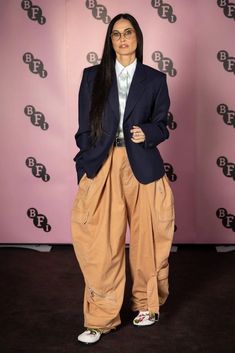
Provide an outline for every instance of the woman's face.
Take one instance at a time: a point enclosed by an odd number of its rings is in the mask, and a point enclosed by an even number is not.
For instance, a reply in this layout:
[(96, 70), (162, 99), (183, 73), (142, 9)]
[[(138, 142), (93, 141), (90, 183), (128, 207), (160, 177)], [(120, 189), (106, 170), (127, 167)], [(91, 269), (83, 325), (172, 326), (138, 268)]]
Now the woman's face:
[(136, 50), (137, 46), (137, 40), (135, 31), (130, 21), (125, 19), (120, 19), (115, 23), (113, 27), (111, 36), (113, 48), (118, 59), (121, 56), (131, 56), (135, 55)]

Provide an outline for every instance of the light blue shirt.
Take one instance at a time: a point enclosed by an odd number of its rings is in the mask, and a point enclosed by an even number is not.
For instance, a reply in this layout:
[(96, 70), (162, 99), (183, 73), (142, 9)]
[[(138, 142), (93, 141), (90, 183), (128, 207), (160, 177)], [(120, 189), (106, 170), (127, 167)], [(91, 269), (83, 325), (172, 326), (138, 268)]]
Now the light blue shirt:
[(130, 86), (133, 78), (137, 63), (137, 59), (135, 59), (134, 62), (129, 65), (125, 67), (117, 60), (116, 59), (115, 69), (116, 73), (118, 90), (119, 102), (119, 109), (120, 115), (119, 126), (117, 134), (117, 136), (121, 137), (125, 136), (123, 134), (123, 121), (126, 104)]

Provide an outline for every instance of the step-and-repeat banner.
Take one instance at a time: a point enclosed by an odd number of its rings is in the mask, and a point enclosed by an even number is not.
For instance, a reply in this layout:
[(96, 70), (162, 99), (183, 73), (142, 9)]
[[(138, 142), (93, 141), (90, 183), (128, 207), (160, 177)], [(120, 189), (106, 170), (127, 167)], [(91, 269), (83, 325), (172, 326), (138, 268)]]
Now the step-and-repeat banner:
[(77, 97), (83, 68), (100, 62), (107, 25), (117, 13), (128, 12), (137, 18), (144, 35), (144, 63), (166, 73), (171, 99), (171, 104), (168, 120), (170, 138), (159, 147), (164, 159), (166, 172), (171, 182), (175, 197), (176, 213), (175, 243), (235, 243), (235, 29), (235, 3), (228, 0), (79, 0), (0, 0), (1, 64), (1, 159), (1, 228), (0, 243), (71, 243), (70, 222), (71, 205), (77, 189), (75, 168), (73, 158), (77, 151), (74, 138), (77, 128)]

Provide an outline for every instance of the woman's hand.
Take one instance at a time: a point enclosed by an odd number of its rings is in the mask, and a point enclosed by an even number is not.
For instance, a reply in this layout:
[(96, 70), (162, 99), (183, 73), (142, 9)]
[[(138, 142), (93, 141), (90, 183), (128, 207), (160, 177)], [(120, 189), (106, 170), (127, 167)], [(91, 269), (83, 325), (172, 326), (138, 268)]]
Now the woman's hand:
[(145, 141), (145, 135), (141, 128), (137, 126), (133, 126), (131, 130), (129, 131), (132, 133), (132, 137), (131, 140), (135, 143), (141, 143)]

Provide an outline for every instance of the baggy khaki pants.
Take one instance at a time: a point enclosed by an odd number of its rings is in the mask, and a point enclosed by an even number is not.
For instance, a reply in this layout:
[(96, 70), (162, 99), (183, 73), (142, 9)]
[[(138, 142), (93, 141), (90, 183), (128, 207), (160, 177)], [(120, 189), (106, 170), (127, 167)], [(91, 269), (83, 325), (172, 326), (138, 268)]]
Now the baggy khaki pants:
[(115, 147), (111, 150), (108, 158), (97, 175), (91, 180), (84, 175), (81, 180), (72, 210), (72, 228), (73, 246), (85, 280), (84, 307), (85, 327), (94, 328), (100, 328), (104, 333), (114, 328), (121, 323), (119, 314), (123, 301), (125, 282), (125, 240), (127, 221), (130, 227), (130, 265), (133, 282), (132, 293), (132, 307), (133, 311), (142, 310), (148, 310), (159, 314), (159, 306), (166, 301), (168, 294), (168, 259), (171, 247), (174, 230), (174, 204), (173, 195), (166, 175), (154, 182), (145, 185), (138, 182), (134, 176), (130, 167), (125, 147)]

